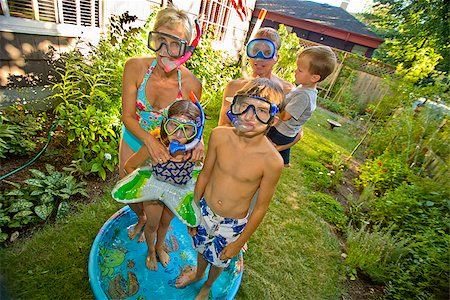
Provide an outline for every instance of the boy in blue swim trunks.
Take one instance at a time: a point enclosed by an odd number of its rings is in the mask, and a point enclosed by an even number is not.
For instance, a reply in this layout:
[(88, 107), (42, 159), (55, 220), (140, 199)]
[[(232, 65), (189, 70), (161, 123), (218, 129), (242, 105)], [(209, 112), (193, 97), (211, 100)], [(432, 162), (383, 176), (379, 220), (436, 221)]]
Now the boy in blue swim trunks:
[[(282, 102), (283, 94), (282, 88), (271, 80), (264, 78), (250, 80), (241, 90), (236, 93), (228, 114), (234, 127), (218, 127), (213, 129), (210, 136), (205, 163), (197, 181), (194, 193), (194, 199), (199, 204), (202, 215), (201, 223), (198, 227), (188, 229), (193, 238), (193, 245), (198, 252), (197, 261), (197, 269), (186, 271), (179, 275), (176, 281), (176, 286), (180, 288), (202, 279), (209, 263), (211, 267), (207, 278), (196, 299), (207, 299), (211, 286), (233, 257), (237, 256), (240, 250), (260, 224), (267, 211), (283, 167), (283, 160), (279, 154), (265, 135), (268, 129), (277, 119), (278, 105)], [(252, 199), (258, 189), (259, 191), (255, 206), (249, 216), (249, 210)]]

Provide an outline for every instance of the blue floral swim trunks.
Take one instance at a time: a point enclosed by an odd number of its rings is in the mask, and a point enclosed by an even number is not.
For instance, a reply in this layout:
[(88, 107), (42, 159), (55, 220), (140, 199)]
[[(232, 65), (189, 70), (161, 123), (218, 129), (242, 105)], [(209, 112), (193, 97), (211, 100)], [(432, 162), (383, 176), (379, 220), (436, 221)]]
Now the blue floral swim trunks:
[(221, 260), (219, 256), (222, 250), (229, 244), (237, 240), (246, 225), (248, 220), (248, 216), (242, 219), (225, 218), (217, 215), (210, 209), (203, 197), (202, 198), (199, 203), (202, 216), (201, 224), (197, 228), (197, 233), (193, 238), (194, 248), (203, 255), (206, 261), (217, 267), (224, 268), (228, 266), (231, 259), (227, 260)]

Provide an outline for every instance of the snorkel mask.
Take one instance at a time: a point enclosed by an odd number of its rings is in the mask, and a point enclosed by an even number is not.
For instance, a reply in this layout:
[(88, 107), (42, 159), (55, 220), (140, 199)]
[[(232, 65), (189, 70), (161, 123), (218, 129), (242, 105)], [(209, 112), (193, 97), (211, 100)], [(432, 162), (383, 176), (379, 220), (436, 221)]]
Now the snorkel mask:
[(229, 111), (226, 113), (232, 124), (235, 127), (242, 132), (250, 131), (253, 127), (240, 118), (238, 117), (246, 114), (251, 110), (255, 116), (257, 120), (266, 125), (271, 123), (273, 119), (279, 111), (278, 106), (270, 102), (265, 98), (254, 95), (235, 95)]
[[(190, 142), (186, 144), (182, 144), (178, 141), (172, 141), (169, 146), (169, 151), (171, 155), (175, 154), (176, 152), (183, 151), (183, 152), (191, 150), (200, 142), (202, 136), (205, 120), (205, 116), (202, 108), (200, 103), (194, 93), (191, 90), (190, 97), (192, 102), (196, 105), (200, 112), (200, 119), (198, 123), (196, 125), (196, 133), (194, 139)], [(184, 130), (185, 137), (186, 136), (190, 135), (185, 132)], [(172, 133), (179, 129), (178, 126)]]
[[(195, 49), (199, 42), (201, 36), (201, 32), (199, 24), (197, 20), (195, 20), (196, 32), (196, 36), (194, 40), (192, 41), (191, 45), (187, 46), (185, 43), (183, 47), (179, 47), (183, 50), (181, 54), (179, 55), (183, 55), (174, 60), (172, 60), (164, 56), (161, 60), (164, 65), (164, 71), (166, 72), (170, 72), (187, 61), (192, 55)], [(168, 54), (171, 55), (169, 51), (170, 47), (166, 46), (168, 50)], [(182, 40), (179, 41), (182, 41), (186, 43), (186, 42)], [(158, 50), (162, 47), (160, 45), (160, 47)], [(150, 39), (150, 34), (149, 37)], [(172, 56), (175, 57), (177, 56)]]
[(273, 59), (276, 53), (276, 47), (273, 41), (267, 39), (261, 38), (256, 38), (258, 39), (254, 39), (249, 42), (246, 49), (246, 53), (249, 58), (256, 59), (262, 59), (266, 60)]

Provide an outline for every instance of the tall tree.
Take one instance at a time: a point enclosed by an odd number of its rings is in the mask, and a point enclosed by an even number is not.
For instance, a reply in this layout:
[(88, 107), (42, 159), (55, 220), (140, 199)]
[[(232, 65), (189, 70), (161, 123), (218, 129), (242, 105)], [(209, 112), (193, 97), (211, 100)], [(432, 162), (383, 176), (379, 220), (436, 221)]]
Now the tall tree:
[(373, 57), (388, 63), (397, 65), (400, 72), (404, 73), (406, 78), (414, 82), (427, 76), (435, 70), (441, 71), (450, 74), (450, 1), (446, 0), (376, 0), (371, 12), (360, 14), (359, 18), (385, 39), (385, 43), (380, 46), (375, 53)]

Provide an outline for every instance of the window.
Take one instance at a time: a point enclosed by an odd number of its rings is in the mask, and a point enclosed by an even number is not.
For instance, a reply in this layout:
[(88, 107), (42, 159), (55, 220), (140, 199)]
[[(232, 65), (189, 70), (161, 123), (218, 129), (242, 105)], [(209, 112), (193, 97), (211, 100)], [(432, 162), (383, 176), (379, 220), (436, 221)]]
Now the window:
[(202, 32), (208, 29), (213, 30), (215, 38), (221, 41), (224, 39), (229, 18), (232, 7), (231, 4), (231, 0), (201, 0), (200, 15), (202, 22)]
[(7, 16), (57, 23), (99, 27), (100, 23), (99, 17), (100, 19), (99, 10), (100, 0), (0, 0), (1, 6), (1, 14)]

